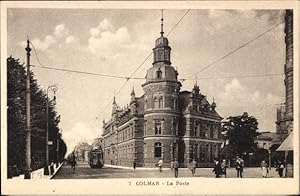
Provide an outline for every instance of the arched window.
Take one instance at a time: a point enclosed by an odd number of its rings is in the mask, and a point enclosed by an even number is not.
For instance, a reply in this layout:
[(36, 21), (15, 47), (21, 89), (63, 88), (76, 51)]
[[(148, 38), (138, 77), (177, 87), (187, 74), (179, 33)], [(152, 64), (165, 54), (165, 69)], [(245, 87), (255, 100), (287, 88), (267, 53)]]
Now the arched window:
[(155, 121), (155, 135), (157, 135), (161, 134), (161, 129), (162, 123), (159, 121)]
[(161, 68), (159, 68), (156, 73), (157, 75), (158, 80), (159, 79), (162, 78), (162, 71), (159, 69)]
[(160, 97), (158, 103), (159, 101), (159, 108), (163, 108), (163, 97)]
[(156, 142), (154, 147), (155, 149), (155, 157), (161, 157), (162, 147), (162, 146), (160, 142)]
[(158, 102), (158, 101), (157, 97), (154, 97), (154, 108), (158, 108), (159, 107)]

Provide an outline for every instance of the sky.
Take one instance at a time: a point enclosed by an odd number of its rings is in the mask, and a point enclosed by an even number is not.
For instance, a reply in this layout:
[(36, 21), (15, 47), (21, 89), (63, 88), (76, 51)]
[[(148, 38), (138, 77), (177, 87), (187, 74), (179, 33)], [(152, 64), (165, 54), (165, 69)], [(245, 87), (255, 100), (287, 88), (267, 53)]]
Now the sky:
[[(284, 102), (284, 70), (285, 54), (284, 31), (283, 16), (284, 10), (190, 10), (178, 24), (178, 22), (187, 10), (164, 10), (164, 27), (165, 35), (172, 30), (168, 36), (171, 53), (171, 63), (179, 72), (179, 79), (191, 79), (183, 81), (181, 90), (191, 90), (196, 82), (200, 88), (200, 92), (205, 95), (210, 103), (214, 99), (217, 105), (216, 111), (224, 118), (246, 112), (250, 115), (256, 117), (259, 123), (259, 131), (276, 131), (276, 108), (279, 104)], [(7, 9), (7, 41), (8, 45), (7, 55), (19, 58), (21, 62), (25, 62), (25, 42), (28, 35), (36, 50), (39, 61), (43, 66), (129, 77), (152, 52), (155, 40), (160, 36), (160, 26), (161, 10), (87, 9), (31, 9)], [(120, 90), (126, 80), (122, 79), (65, 72), (32, 67), (36, 79), (43, 89), (54, 84), (58, 85), (56, 110), (61, 116), (60, 127), (69, 153), (77, 143), (83, 141), (91, 143), (94, 138), (101, 136), (103, 119), (110, 120), (113, 96), (116, 95), (116, 101), (122, 107), (129, 104), (131, 91), (134, 86), (136, 96), (143, 96), (143, 91), (141, 86), (146, 80), (129, 80), (124, 87)], [(152, 56), (135, 72), (134, 77), (144, 78), (147, 69), (152, 67)], [(219, 61), (212, 63), (253, 39), (255, 40)], [(31, 61), (32, 65), (39, 65), (37, 58), (32, 50)], [(252, 75), (265, 75), (267, 74), (283, 74), (274, 76), (240, 77)], [(280, 24), (257, 39), (254, 39), (276, 24)], [(209, 64), (207, 69), (200, 71)]]

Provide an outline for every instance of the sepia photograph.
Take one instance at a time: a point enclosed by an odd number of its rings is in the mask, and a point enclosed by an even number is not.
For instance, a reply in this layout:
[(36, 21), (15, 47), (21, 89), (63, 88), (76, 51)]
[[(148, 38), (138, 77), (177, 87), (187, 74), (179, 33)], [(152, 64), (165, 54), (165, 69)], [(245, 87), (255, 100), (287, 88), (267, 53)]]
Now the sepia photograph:
[(1, 175), (4, 194), (138, 194), (229, 194), (234, 190), (235, 194), (296, 194), (299, 190), (299, 87), (298, 30), (299, 13), (295, 2), (279, 3), (276, 7), (265, 4), (243, 3), (226, 5), (216, 2), (208, 5), (197, 2), (136, 2), (132, 4), (123, 2), (65, 2), (61, 4), (49, 2), (6, 3), (1, 5)]

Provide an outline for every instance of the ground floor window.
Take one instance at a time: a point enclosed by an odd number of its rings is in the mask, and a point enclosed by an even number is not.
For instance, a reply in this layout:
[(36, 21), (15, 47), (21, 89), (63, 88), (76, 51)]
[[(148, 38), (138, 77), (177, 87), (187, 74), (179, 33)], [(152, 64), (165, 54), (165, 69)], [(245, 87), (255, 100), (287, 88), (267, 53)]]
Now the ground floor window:
[(161, 157), (161, 153), (162, 151), (161, 147), (162, 149), (161, 144), (162, 143), (159, 142), (155, 143), (155, 147), (154, 145), (155, 151), (155, 157)]

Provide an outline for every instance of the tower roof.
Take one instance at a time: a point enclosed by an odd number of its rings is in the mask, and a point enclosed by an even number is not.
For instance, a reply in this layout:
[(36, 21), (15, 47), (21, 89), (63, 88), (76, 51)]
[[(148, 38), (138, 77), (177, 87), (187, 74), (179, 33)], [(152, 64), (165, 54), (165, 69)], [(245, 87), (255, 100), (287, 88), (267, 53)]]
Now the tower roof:
[(157, 39), (156, 39), (155, 43), (155, 47), (168, 46), (168, 39), (162, 35), (164, 34), (163, 27), (163, 19), (164, 21), (163, 16), (163, 9), (162, 11), (161, 26), (161, 33), (160, 31), (161, 36)]

